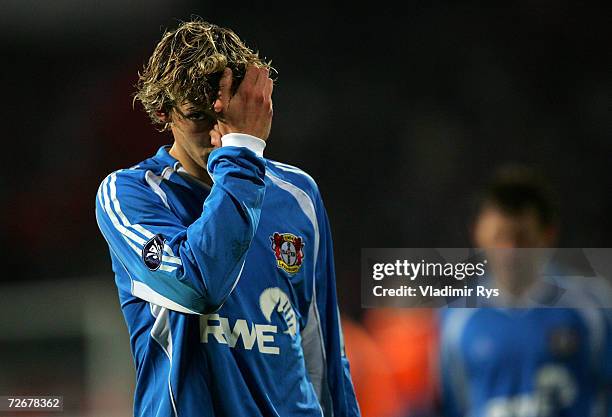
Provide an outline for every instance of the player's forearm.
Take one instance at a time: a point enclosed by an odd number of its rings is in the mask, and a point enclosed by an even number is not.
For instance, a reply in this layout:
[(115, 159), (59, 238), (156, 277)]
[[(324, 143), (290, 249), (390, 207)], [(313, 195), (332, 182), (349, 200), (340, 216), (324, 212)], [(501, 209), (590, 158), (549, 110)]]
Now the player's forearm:
[(202, 217), (188, 228), (186, 237), (202, 280), (205, 291), (203, 297), (206, 311), (214, 311), (225, 301), (238, 280), (247, 252), (258, 226), (265, 190), (265, 167), (263, 159), (247, 148), (230, 146), (219, 149), (210, 156), (209, 169), (214, 180), (214, 185), (209, 196), (205, 202)]
[(118, 273), (127, 275), (131, 282), (131, 293), (140, 298), (177, 311), (201, 314), (216, 310), (230, 293), (236, 283), (249, 246), (257, 228), (265, 189), (264, 177), (265, 167), (263, 159), (248, 149), (230, 145), (214, 152), (209, 159), (209, 169), (215, 181), (211, 194), (205, 201), (202, 216), (190, 226), (186, 227), (141, 177), (139, 171), (127, 170), (112, 174), (102, 183), (96, 202), (96, 214), (101, 230), (117, 260)]

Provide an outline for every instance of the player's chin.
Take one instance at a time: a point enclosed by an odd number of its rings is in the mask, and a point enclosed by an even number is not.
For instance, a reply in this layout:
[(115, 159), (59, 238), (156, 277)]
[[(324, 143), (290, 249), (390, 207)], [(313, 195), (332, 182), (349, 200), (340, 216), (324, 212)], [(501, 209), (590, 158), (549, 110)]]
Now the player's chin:
[(197, 150), (198, 153), (203, 154), (208, 154), (213, 151), (215, 147), (211, 142), (211, 138), (207, 135), (206, 137), (202, 137), (197, 139), (193, 144)]
[(216, 149), (218, 149), (218, 147), (215, 147), (211, 145), (208, 147), (204, 147), (206, 148), (201, 149), (201, 156), (203, 161), (207, 164), (210, 154)]

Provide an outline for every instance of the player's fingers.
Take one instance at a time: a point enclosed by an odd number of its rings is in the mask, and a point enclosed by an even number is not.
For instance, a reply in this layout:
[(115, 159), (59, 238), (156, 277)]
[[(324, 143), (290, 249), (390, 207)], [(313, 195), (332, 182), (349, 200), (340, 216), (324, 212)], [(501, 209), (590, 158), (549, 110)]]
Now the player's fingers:
[(222, 135), (219, 129), (219, 128), (218, 124), (215, 124), (212, 130), (209, 131), (211, 142), (211, 144), (215, 147), (221, 147), (221, 137)]
[(224, 105), (228, 106), (231, 96), (231, 88), (233, 79), (232, 75), (232, 71), (228, 66), (224, 70), (222, 77), (219, 83), (219, 96), (215, 102), (214, 107), (215, 112), (219, 113), (224, 109)]
[(246, 69), (246, 72), (244, 78), (241, 83), (239, 90), (251, 92), (256, 85), (259, 77), (259, 68), (252, 64), (249, 64)]
[(264, 97), (264, 99), (269, 100), (271, 100), (274, 84), (273, 80), (268, 77), (265, 81), (264, 89), (263, 93)]
[(263, 67), (258, 69), (259, 71), (259, 75), (257, 80), (256, 89), (257, 92), (264, 92), (266, 87), (267, 81), (269, 78), (269, 69), (265, 67)]

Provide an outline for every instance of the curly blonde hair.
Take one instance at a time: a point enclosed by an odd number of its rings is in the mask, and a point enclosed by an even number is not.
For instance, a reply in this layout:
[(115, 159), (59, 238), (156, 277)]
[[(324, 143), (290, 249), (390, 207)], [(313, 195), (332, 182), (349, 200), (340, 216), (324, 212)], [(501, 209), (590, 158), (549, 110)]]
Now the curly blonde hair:
[(217, 97), (221, 77), (224, 69), (228, 67), (232, 69), (234, 92), (244, 75), (248, 64), (269, 68), (271, 73), (276, 73), (270, 62), (263, 61), (257, 52), (247, 47), (233, 31), (198, 19), (182, 23), (174, 30), (165, 32), (139, 77), (133, 102), (140, 101), (154, 124), (163, 124), (161, 131), (167, 130), (169, 126), (157, 117), (156, 112), (160, 111), (168, 113), (178, 105), (187, 101), (194, 105), (206, 110), (211, 110)]

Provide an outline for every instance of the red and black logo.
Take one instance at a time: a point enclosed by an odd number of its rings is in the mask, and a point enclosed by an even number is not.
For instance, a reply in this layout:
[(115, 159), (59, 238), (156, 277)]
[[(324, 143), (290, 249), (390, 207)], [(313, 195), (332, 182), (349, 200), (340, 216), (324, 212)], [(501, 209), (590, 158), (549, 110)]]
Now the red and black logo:
[(274, 252), (278, 267), (291, 274), (295, 274), (300, 270), (304, 257), (303, 249), (305, 245), (303, 238), (294, 235), (290, 233), (281, 233), (275, 232), (272, 236), (270, 236), (272, 249)]

